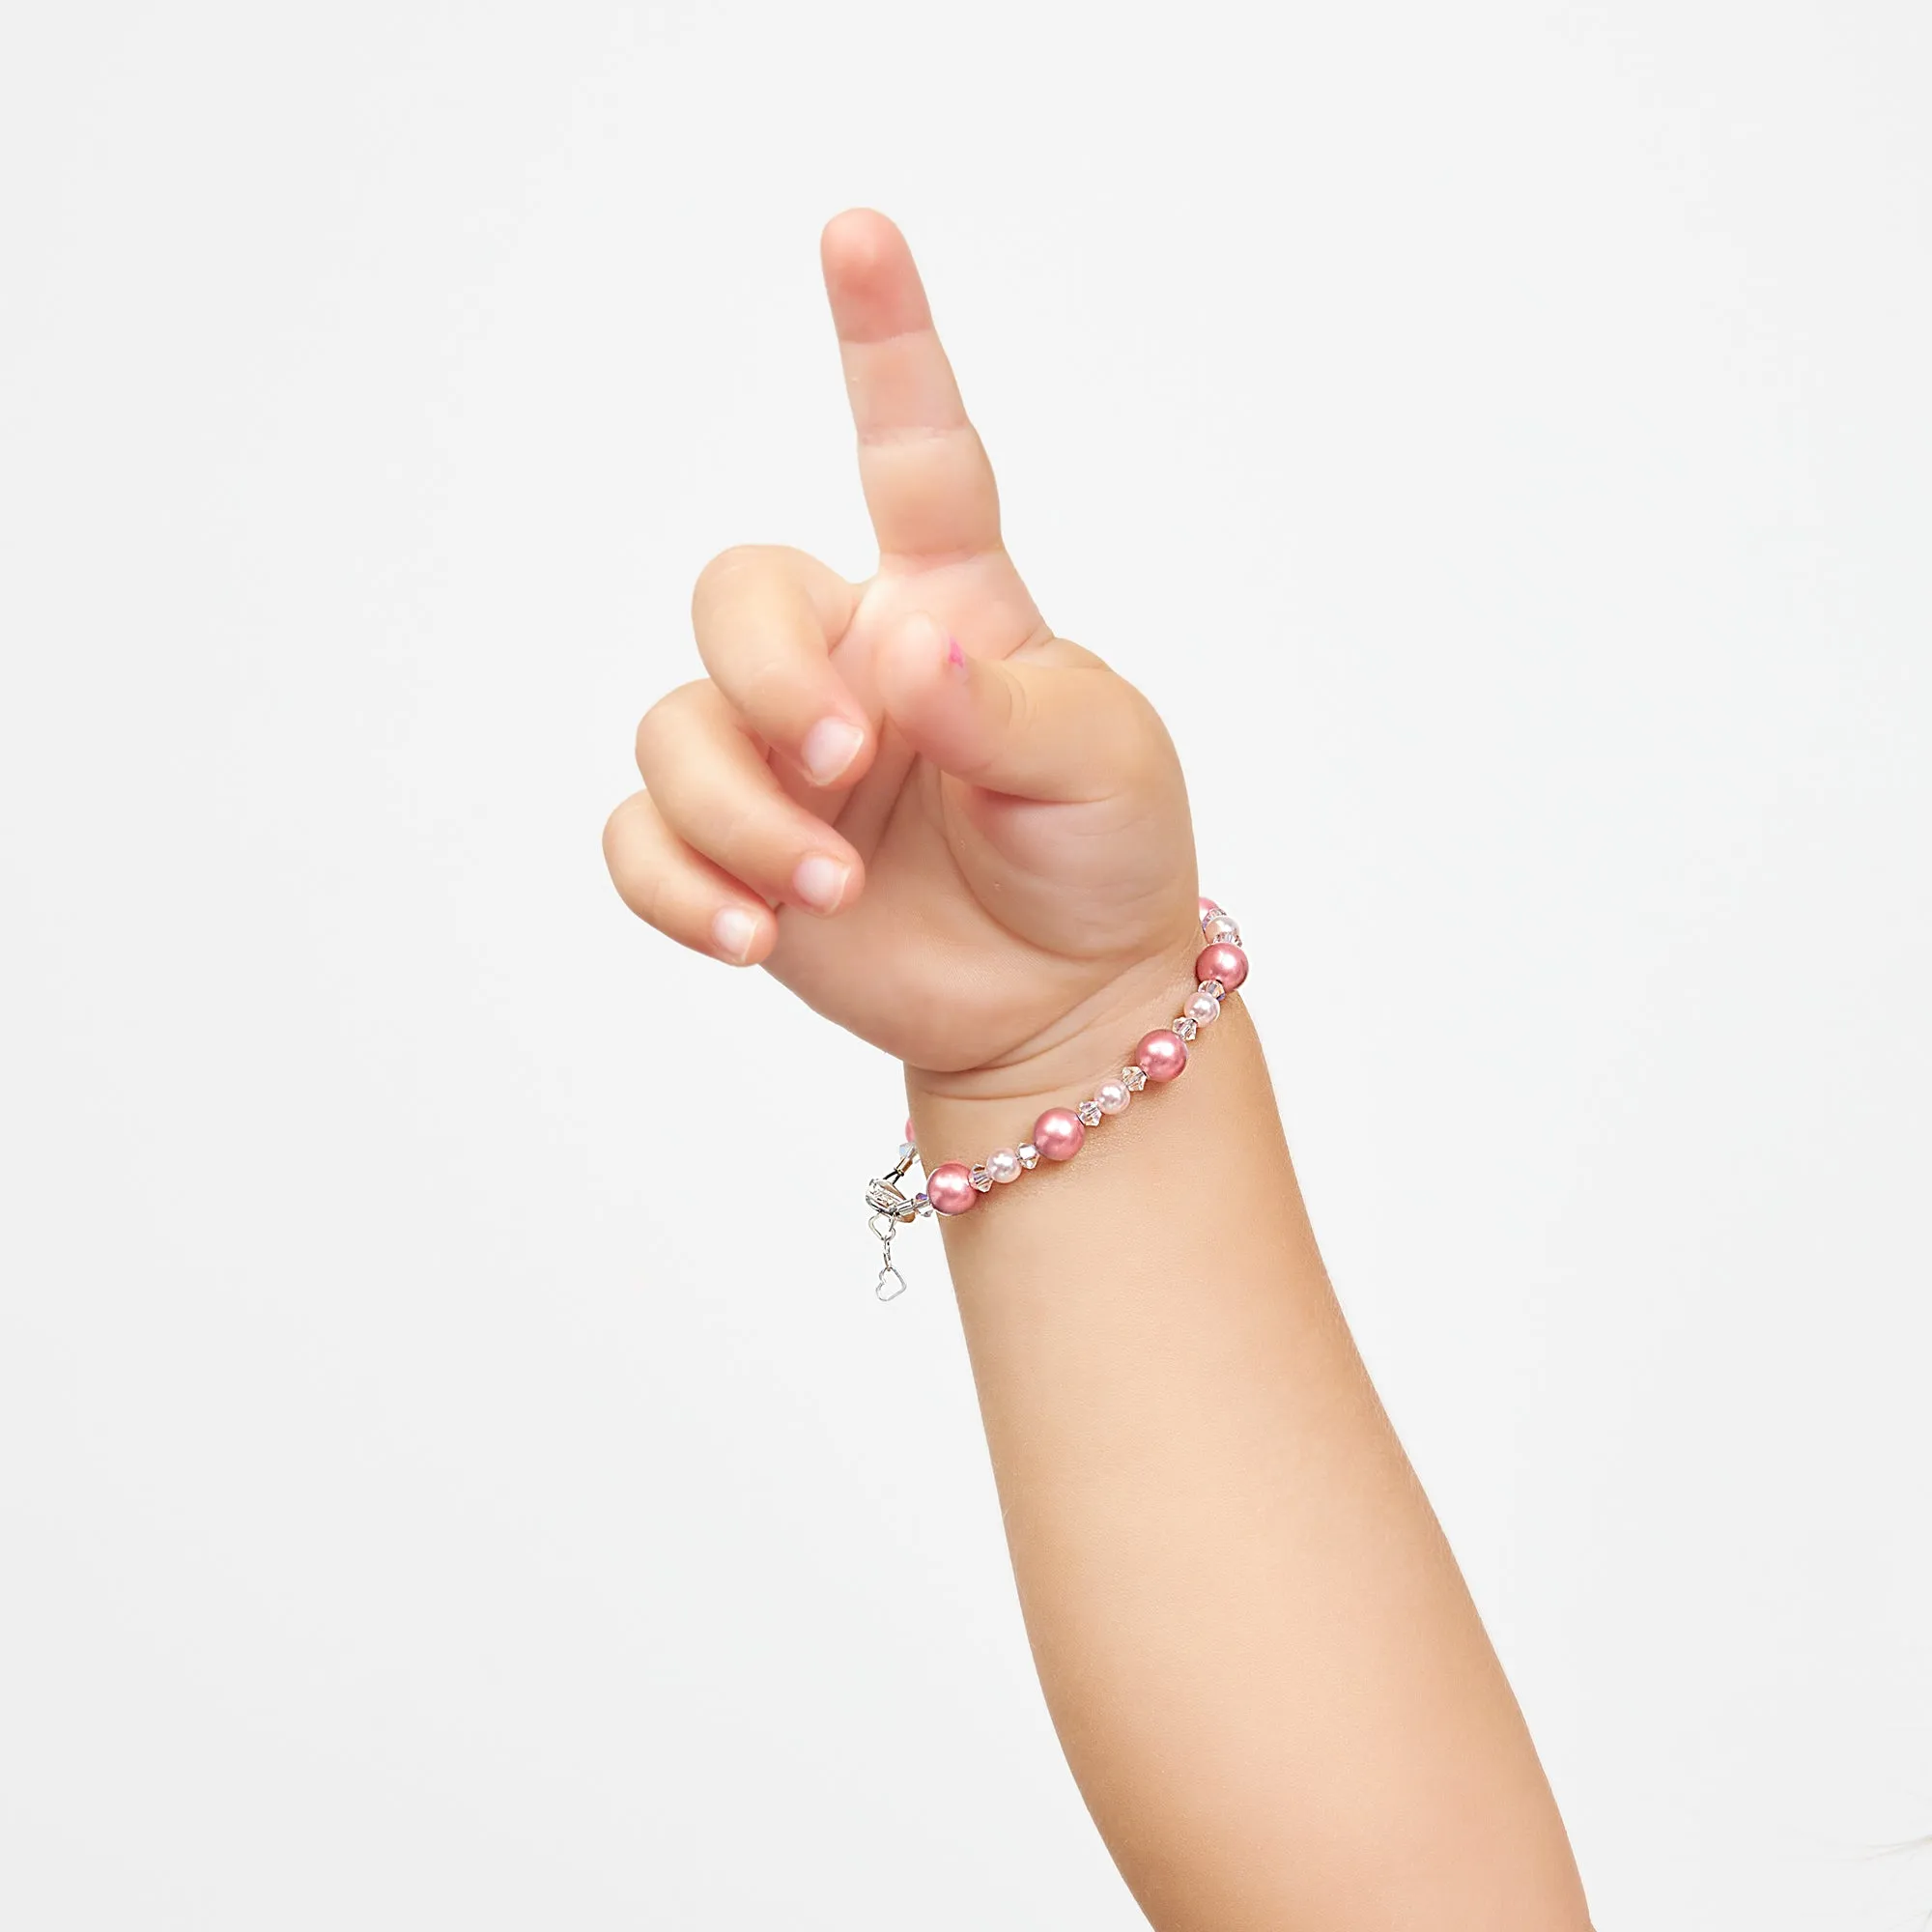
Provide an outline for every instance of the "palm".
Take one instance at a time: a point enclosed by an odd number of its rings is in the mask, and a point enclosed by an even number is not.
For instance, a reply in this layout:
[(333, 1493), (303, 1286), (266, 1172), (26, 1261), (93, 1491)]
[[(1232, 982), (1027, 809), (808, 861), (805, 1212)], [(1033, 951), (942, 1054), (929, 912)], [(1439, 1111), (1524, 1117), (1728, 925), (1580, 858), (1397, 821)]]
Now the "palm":
[[(910, 1064), (935, 1069), (987, 1065), (1022, 1051), (1053, 1021), (1187, 920), (1195, 894), (1184, 807), (1154, 826), (1152, 807), (1181, 803), (1178, 767), (1146, 774), (1166, 799), (1122, 793), (1086, 802), (1033, 806), (991, 798), (914, 753), (888, 720), (873, 767), (828, 813), (867, 861), (866, 892), (848, 911), (829, 922), (786, 908), (769, 968), (819, 1011)], [(870, 666), (877, 639), (904, 610), (934, 614), (974, 657), (1006, 659), (1019, 653), (1076, 657), (1075, 647), (1052, 639), (1004, 551), (931, 570), (884, 568), (861, 592), (851, 625), (833, 646), (833, 664), (876, 718), (882, 716)]]

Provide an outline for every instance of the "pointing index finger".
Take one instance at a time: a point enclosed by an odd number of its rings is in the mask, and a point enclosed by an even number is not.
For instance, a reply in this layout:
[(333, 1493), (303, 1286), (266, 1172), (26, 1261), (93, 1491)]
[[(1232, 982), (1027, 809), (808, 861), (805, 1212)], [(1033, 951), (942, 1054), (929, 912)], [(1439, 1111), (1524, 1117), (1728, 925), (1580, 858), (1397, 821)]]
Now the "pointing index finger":
[(858, 436), (861, 480), (882, 554), (924, 558), (977, 554), (1000, 547), (998, 495), (986, 454), (965, 412), (950, 363), (935, 332), (924, 291), (903, 236), (887, 217), (869, 210), (853, 210), (834, 218), (821, 237), (821, 260)]

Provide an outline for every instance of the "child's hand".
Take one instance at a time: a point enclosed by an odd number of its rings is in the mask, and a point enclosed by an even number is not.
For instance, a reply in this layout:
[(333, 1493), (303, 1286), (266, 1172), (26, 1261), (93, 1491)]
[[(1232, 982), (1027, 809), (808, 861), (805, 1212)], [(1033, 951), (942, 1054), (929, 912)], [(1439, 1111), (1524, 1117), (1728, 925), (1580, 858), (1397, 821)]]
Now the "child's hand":
[(637, 759), (647, 786), (613, 813), (604, 838), (612, 878), (633, 911), (686, 946), (742, 963), (763, 963), (812, 1007), (917, 1068), (953, 1074), (984, 1068), (989, 1091), (1025, 1092), (1094, 1054), (1081, 1038), (1091, 1026), (1111, 1029), (1100, 1057), (1132, 1045), (1116, 1031), (1149, 1000), (1170, 1000), (1198, 941), (1193, 847), (1183, 783), (1169, 738), (1145, 698), (1087, 651), (1053, 637), (1002, 547), (994, 476), (963, 408), (904, 239), (881, 214), (856, 210), (833, 220), (822, 239), (823, 267), (859, 437), (860, 474), (881, 553), (877, 575), (856, 586), (803, 553), (755, 547), (726, 552), (703, 570), (693, 596), (696, 638), (708, 676), (662, 697), (639, 724)]

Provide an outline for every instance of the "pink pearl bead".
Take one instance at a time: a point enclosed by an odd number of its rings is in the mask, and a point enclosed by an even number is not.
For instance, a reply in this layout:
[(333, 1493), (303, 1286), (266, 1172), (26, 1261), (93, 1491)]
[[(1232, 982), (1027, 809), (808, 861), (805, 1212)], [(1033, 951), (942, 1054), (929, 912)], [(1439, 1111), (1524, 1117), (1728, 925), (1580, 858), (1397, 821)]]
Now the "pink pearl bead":
[(1200, 896), (1198, 902), (1199, 915), (1204, 921), (1210, 915), (1221, 911), (1217, 903), (1209, 897)]
[(1073, 1156), (1083, 1145), (1086, 1131), (1075, 1112), (1065, 1108), (1055, 1108), (1042, 1113), (1037, 1121), (1032, 1138), (1043, 1158), (1055, 1161), (1064, 1161)]
[(1195, 976), (1197, 982), (1208, 980), (1218, 980), (1226, 992), (1232, 994), (1243, 983), (1248, 972), (1248, 959), (1240, 948), (1225, 943), (1219, 943), (1207, 947), (1195, 960)]
[(901, 1141), (905, 1144), (916, 1144), (916, 1136), (913, 1122), (910, 1117), (907, 1117)]
[(1162, 1083), (1178, 1077), (1187, 1065), (1188, 1055), (1185, 1043), (1170, 1030), (1151, 1032), (1141, 1040), (1136, 1050), (1136, 1062), (1146, 1073), (1150, 1083)]
[(947, 1162), (928, 1173), (924, 1190), (931, 1205), (939, 1213), (955, 1214), (966, 1212), (978, 1203), (980, 1195), (971, 1184), (971, 1170), (962, 1162)]

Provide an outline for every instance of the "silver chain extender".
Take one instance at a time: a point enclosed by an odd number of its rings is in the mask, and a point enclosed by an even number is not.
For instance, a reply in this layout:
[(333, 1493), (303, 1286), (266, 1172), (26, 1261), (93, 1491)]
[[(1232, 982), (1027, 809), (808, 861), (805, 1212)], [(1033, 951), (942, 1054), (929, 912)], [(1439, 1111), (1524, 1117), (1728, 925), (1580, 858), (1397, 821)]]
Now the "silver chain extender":
[(868, 1231), (881, 1242), (881, 1266), (873, 1289), (879, 1301), (891, 1301), (906, 1291), (907, 1282), (893, 1261), (893, 1243), (899, 1228), (934, 1211), (923, 1194), (910, 1199), (897, 1187), (917, 1158), (916, 1149), (909, 1143), (902, 1147), (900, 1160), (886, 1176), (868, 1180), (865, 1200), (871, 1210), (867, 1223)]

